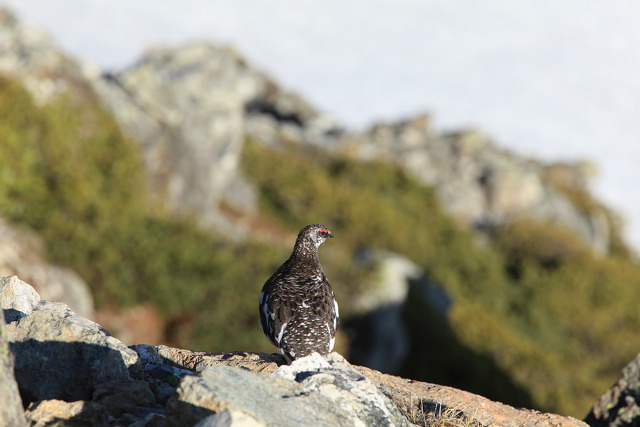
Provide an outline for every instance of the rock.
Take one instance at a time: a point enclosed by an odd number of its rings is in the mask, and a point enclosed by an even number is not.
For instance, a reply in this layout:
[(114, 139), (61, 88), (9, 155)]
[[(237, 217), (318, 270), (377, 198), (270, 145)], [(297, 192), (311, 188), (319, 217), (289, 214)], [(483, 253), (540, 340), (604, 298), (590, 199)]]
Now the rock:
[(597, 401), (585, 419), (590, 426), (634, 426), (640, 424), (640, 354), (638, 354), (633, 361), (623, 368), (621, 379), (609, 390), (602, 395)]
[(69, 89), (82, 81), (86, 81), (82, 75), (82, 70), (79, 64), (66, 55), (56, 46), (48, 35), (39, 28), (28, 24), (12, 15), (8, 10), (0, 8), (0, 67), (0, 72), (20, 79), (33, 95), (37, 103), (44, 104), (62, 94), (69, 94)]
[(597, 253), (607, 253), (612, 226), (606, 208), (593, 206), (588, 212), (572, 201), (566, 190), (587, 191), (588, 177), (592, 174), (581, 165), (573, 167), (565, 165), (563, 169), (563, 181), (571, 185), (558, 186), (548, 175), (549, 166), (499, 148), (482, 131), (470, 130), (442, 135), (432, 131), (428, 116), (419, 116), (409, 120), (387, 124), (379, 123), (362, 132), (350, 132), (343, 135), (340, 143), (328, 145), (362, 160), (380, 159), (393, 161), (419, 180), (435, 189), (445, 208), (461, 221), (478, 230), (504, 225), (514, 218), (523, 217), (550, 222), (573, 231)]
[(5, 322), (10, 323), (21, 319), (32, 313), (33, 310), (37, 307), (41, 300), (39, 294), (29, 285), (19, 279), (15, 276), (5, 276), (0, 279), (0, 308), (2, 308)]
[(29, 421), (31, 426), (35, 427), (54, 426), (85, 426), (104, 427), (109, 426), (108, 415), (104, 408), (95, 402), (79, 401), (68, 402), (61, 400), (52, 399), (30, 403), (25, 415)]
[(304, 393), (319, 392), (322, 396), (327, 396), (338, 407), (342, 408), (348, 413), (350, 424), (355, 425), (379, 425), (404, 426), (410, 424), (397, 407), (369, 380), (360, 373), (341, 356), (336, 353), (331, 353), (325, 358), (317, 354), (313, 354), (295, 361), (291, 364), (280, 367), (274, 374), (303, 385)]
[(344, 421), (349, 418), (347, 412), (316, 391), (310, 391), (294, 381), (285, 380), (274, 375), (256, 373), (240, 368), (225, 366), (211, 366), (203, 369), (198, 375), (188, 376), (182, 379), (175, 394), (167, 403), (167, 422), (171, 425), (193, 425), (208, 416), (229, 409), (239, 409), (253, 418), (268, 425), (287, 426), (309, 425), (326, 426), (344, 425)]
[(0, 275), (13, 275), (18, 276), (34, 286), (43, 299), (63, 302), (71, 307), (77, 313), (84, 317), (93, 318), (95, 314), (93, 298), (87, 284), (72, 270), (49, 264), (46, 260), (43, 240), (31, 230), (10, 224), (0, 217)]
[[(269, 373), (274, 371), (281, 365), (286, 364), (286, 361), (282, 355), (278, 353), (271, 354), (261, 353), (236, 352), (224, 353), (214, 353), (196, 352), (178, 349), (165, 346), (155, 346), (158, 356), (175, 364), (186, 369), (193, 370), (197, 370), (207, 366), (216, 366), (221, 365), (245, 368), (255, 372)], [(153, 346), (146, 346), (148, 351), (155, 351), (150, 349)], [(136, 351), (142, 346), (135, 346)]]
[(386, 251), (368, 250), (360, 252), (355, 262), (366, 264), (368, 269), (376, 272), (375, 279), (370, 284), (366, 293), (361, 294), (355, 302), (357, 312), (349, 321), (347, 328), (353, 331), (354, 336), (349, 349), (349, 360), (355, 364), (363, 365), (387, 373), (397, 373), (405, 363), (412, 344), (407, 330), (411, 326), (405, 324), (406, 301), (410, 287), (417, 287), (416, 295), (420, 296), (436, 315), (446, 322), (446, 315), (451, 305), (451, 298), (439, 287), (434, 284), (422, 269), (406, 257)]
[[(6, 325), (11, 351), (16, 357), (15, 373), (23, 400), (28, 403), (40, 400), (59, 399), (68, 401), (88, 400), (96, 387), (103, 382), (114, 380), (131, 380), (130, 370), (135, 372), (138, 359), (137, 354), (125, 346), (97, 324), (75, 314), (64, 304), (42, 300), (25, 316)], [(2, 307), (16, 305), (6, 300), (13, 295), (33, 295), (29, 285), (23, 282), (10, 279), (17, 289), (12, 294), (2, 295)]]
[(248, 126), (255, 128), (254, 123), (266, 123), (266, 128), (277, 133), (272, 139), (278, 143), (287, 135), (294, 139), (306, 138), (307, 128), (314, 129), (326, 121), (299, 96), (281, 90), (273, 80), (247, 63), (232, 48), (199, 42), (173, 48), (157, 48), (150, 51), (133, 66), (118, 72), (90, 77), (93, 87), (124, 130), (139, 143), (146, 172), (154, 194), (165, 201), (171, 211), (177, 214), (195, 214), (203, 225), (234, 237), (243, 232), (241, 223), (230, 221), (218, 206), (222, 200), (234, 210), (249, 213), (256, 212), (257, 196), (240, 171), (238, 165)]
[(23, 408), (14, 374), (14, 367), (13, 356), (9, 351), (9, 345), (4, 324), (4, 320), (0, 319), (0, 402), (3, 402), (0, 406), (0, 426), (15, 426), (17, 427), (26, 426), (26, 421), (23, 412)]
[(206, 417), (196, 424), (195, 427), (257, 427), (266, 426), (266, 424), (260, 422), (246, 413), (235, 409), (228, 409), (219, 413)]
[(353, 340), (349, 349), (349, 360), (384, 372), (391, 373), (396, 372), (405, 360), (410, 348), (409, 338), (407, 334), (403, 318), (403, 313), (409, 287), (409, 278), (417, 274), (420, 270), (416, 265), (404, 257), (387, 252), (368, 250), (358, 254), (356, 262), (364, 264), (371, 270), (376, 271), (375, 279), (371, 283), (366, 292), (361, 294), (355, 302), (357, 313), (347, 324), (347, 328), (355, 331)]
[(357, 371), (367, 378), (393, 402), (411, 422), (422, 425), (449, 425), (517, 427), (524, 426), (587, 426), (584, 422), (568, 417), (526, 409), (516, 408), (470, 393), (450, 387), (420, 382), (384, 374), (368, 368), (356, 366)]
[(251, 89), (251, 82), (245, 82), (237, 72), (237, 59), (228, 53), (218, 53), (216, 48), (203, 44), (195, 44), (179, 49), (157, 49), (150, 52), (133, 67), (95, 81), (95, 87), (106, 105), (127, 133), (140, 143), (143, 160), (152, 189), (157, 193), (165, 193), (169, 208), (176, 213), (197, 213), (203, 225), (213, 227), (220, 219), (216, 209), (224, 189), (235, 174), (243, 140), (242, 131), (242, 101), (237, 94)]
[(148, 382), (140, 381), (109, 381), (98, 384), (92, 394), (92, 401), (101, 405), (108, 410), (109, 414), (118, 418), (124, 413), (132, 413), (137, 410), (138, 412), (143, 408), (147, 408), (149, 413), (158, 411), (154, 409), (156, 399), (150, 387)]

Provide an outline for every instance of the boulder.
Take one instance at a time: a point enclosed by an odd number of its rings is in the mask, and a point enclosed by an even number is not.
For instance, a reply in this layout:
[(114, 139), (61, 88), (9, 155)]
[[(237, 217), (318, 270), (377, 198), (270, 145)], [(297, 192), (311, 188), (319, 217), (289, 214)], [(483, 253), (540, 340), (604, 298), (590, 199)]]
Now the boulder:
[(240, 368), (225, 366), (212, 366), (205, 368), (196, 375), (191, 375), (182, 379), (175, 394), (167, 403), (167, 422), (171, 425), (193, 425), (207, 416), (227, 410), (240, 410), (251, 417), (268, 425), (287, 426), (309, 425), (326, 426), (346, 425), (345, 421), (351, 419), (345, 410), (317, 391), (307, 389), (296, 382), (273, 375), (256, 373)]
[(173, 213), (196, 215), (202, 225), (233, 237), (243, 234), (241, 221), (230, 221), (218, 206), (221, 200), (234, 211), (245, 215), (254, 213), (257, 206), (257, 197), (254, 190), (245, 180), (239, 168), (239, 162), (248, 127), (255, 129), (255, 122), (263, 124), (259, 131), (264, 135), (275, 132), (273, 140), (279, 143), (289, 135), (289, 139), (306, 139), (306, 128), (316, 128), (324, 119), (299, 96), (282, 90), (272, 79), (249, 64), (231, 47), (196, 42), (177, 47), (151, 49), (135, 65), (114, 73), (89, 75), (92, 86), (126, 133), (138, 142), (151, 190), (166, 203)]
[(41, 301), (40, 296), (31, 286), (14, 276), (5, 276), (0, 279), (0, 307), (3, 311), (4, 319), (8, 324), (21, 319), (32, 313)]
[(447, 322), (446, 315), (452, 303), (450, 296), (433, 282), (423, 269), (402, 255), (380, 250), (366, 250), (360, 252), (355, 261), (364, 265), (367, 270), (376, 272), (366, 292), (359, 295), (355, 301), (356, 312), (346, 325), (354, 337), (349, 348), (349, 360), (356, 364), (362, 365), (387, 373), (398, 373), (407, 361), (407, 357), (413, 344), (407, 332), (410, 328), (405, 317), (408, 309), (406, 302), (410, 289), (415, 288), (414, 293), (434, 315)]
[[(1, 295), (1, 305), (18, 314), (6, 327), (11, 351), (16, 357), (15, 373), (24, 403), (28, 403), (41, 400), (58, 399), (67, 401), (88, 400), (97, 386), (107, 381), (118, 380), (131, 380), (130, 370), (135, 371), (138, 358), (137, 354), (112, 336), (96, 323), (77, 315), (64, 304), (42, 300), (37, 302), (39, 298), (33, 289), (27, 284), (14, 278), (3, 278), (3, 288), (12, 290)], [(22, 296), (22, 299), (12, 300), (15, 295)]]
[(347, 412), (348, 418), (345, 423), (351, 425), (373, 425), (406, 426), (410, 424), (396, 405), (384, 394), (380, 391), (372, 381), (365, 377), (342, 357), (337, 353), (331, 353), (325, 358), (315, 353), (309, 356), (296, 360), (290, 365), (282, 366), (273, 374), (299, 384), (304, 387), (304, 393), (316, 392), (329, 398), (335, 406), (342, 408)]
[(236, 176), (236, 170), (243, 140), (241, 124), (242, 114), (242, 103), (237, 93), (241, 93), (245, 83), (235, 71), (235, 60), (227, 53), (218, 53), (219, 49), (203, 44), (196, 44), (179, 49), (157, 49), (150, 52), (133, 67), (94, 80), (94, 86), (105, 104), (128, 134), (140, 143), (142, 157), (152, 190), (157, 194), (164, 193), (170, 211), (179, 214), (186, 213), (197, 214), (204, 226), (215, 226), (220, 219), (217, 206), (225, 189)]
[(633, 426), (640, 425), (640, 354), (638, 354), (633, 361), (623, 368), (620, 380), (609, 390), (604, 393), (597, 401), (585, 419), (590, 426)]

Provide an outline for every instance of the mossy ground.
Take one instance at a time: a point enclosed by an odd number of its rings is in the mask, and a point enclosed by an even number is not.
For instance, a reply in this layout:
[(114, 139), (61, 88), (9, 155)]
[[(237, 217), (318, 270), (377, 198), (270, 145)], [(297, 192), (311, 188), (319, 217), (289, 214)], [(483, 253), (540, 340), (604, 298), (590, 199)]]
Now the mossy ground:
[[(260, 192), (260, 211), (263, 219), (292, 234), (307, 223), (318, 222), (328, 225), (337, 237), (321, 248), (321, 259), (340, 300), (343, 319), (349, 318), (353, 297), (366, 289), (370, 274), (352, 262), (354, 252), (362, 248), (377, 248), (401, 253), (419, 265), (451, 295), (454, 303), (444, 326), (408, 306), (406, 316), (413, 323), (411, 360), (402, 373), (413, 378), (460, 386), (501, 401), (582, 417), (597, 397), (618, 378), (620, 369), (640, 351), (640, 309), (640, 268), (620, 247), (607, 257), (596, 257), (568, 232), (533, 221), (519, 221), (497, 231), (491, 244), (479, 245), (471, 234), (443, 212), (433, 191), (419, 184), (394, 166), (383, 163), (360, 163), (305, 147), (290, 146), (278, 151), (248, 140), (243, 155), (243, 171)], [(256, 326), (257, 295), (264, 281), (289, 254), (288, 241), (276, 245), (253, 241), (235, 245), (200, 229), (189, 219), (174, 219), (148, 201), (141, 164), (135, 144), (125, 138), (115, 123), (89, 96), (81, 102), (65, 97), (38, 108), (21, 86), (3, 77), (0, 81), (0, 215), (37, 230), (46, 240), (50, 260), (77, 270), (90, 285), (99, 305), (125, 306), (149, 302), (158, 309), (167, 325), (186, 322), (190, 327), (166, 333), (176, 345), (204, 351), (272, 351)]]

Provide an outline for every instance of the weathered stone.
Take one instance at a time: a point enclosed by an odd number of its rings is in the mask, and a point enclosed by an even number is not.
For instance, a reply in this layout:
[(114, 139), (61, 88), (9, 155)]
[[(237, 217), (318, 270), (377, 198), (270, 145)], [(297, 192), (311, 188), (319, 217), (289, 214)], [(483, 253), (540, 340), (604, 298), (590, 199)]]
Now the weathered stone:
[(8, 323), (18, 320), (30, 314), (37, 306), (40, 302), (40, 296), (31, 286), (14, 276), (5, 276), (0, 279), (0, 307), (4, 312), (4, 321)]
[(32, 427), (52, 427), (83, 426), (104, 427), (109, 426), (108, 415), (104, 408), (100, 405), (93, 402), (81, 401), (68, 402), (54, 399), (35, 402), (31, 403), (25, 413)]
[(367, 290), (358, 297), (355, 302), (356, 314), (350, 319), (348, 327), (356, 331), (349, 350), (349, 360), (355, 363), (360, 364), (388, 373), (396, 372), (406, 358), (410, 345), (403, 318), (403, 311), (409, 287), (409, 278), (423, 273), (414, 263), (402, 256), (387, 252), (368, 250), (358, 254), (356, 262), (363, 264), (370, 270), (376, 272), (375, 276)]
[(260, 353), (239, 352), (217, 353), (196, 352), (163, 346), (156, 346), (157, 354), (163, 358), (189, 370), (197, 370), (207, 366), (216, 366), (221, 365), (239, 367), (250, 369), (251, 371), (268, 373), (275, 371), (280, 365), (287, 364), (283, 356), (277, 353), (272, 354)]
[(110, 380), (131, 380), (129, 369), (135, 372), (138, 359), (137, 353), (125, 346), (97, 324), (75, 314), (65, 304), (46, 301), (41, 301), (27, 316), (6, 325), (11, 351), (16, 357), (15, 373), (22, 396), (26, 403), (39, 400), (58, 399), (70, 401), (79, 400), (88, 400), (97, 385)]
[[(435, 189), (445, 208), (460, 220), (474, 228), (481, 229), (503, 225), (516, 217), (525, 217), (550, 222), (569, 229), (586, 242), (598, 253), (606, 253), (612, 227), (606, 209), (594, 207), (588, 212), (574, 204), (566, 194), (559, 190), (554, 180), (548, 179), (547, 165), (499, 148), (485, 135), (475, 129), (443, 135), (435, 133), (423, 115), (411, 120), (387, 124), (379, 123), (362, 132), (349, 132), (341, 136), (341, 143), (325, 145), (363, 160), (382, 159), (395, 162), (421, 181)], [(587, 179), (585, 167), (564, 167), (564, 174), (574, 176), (564, 181), (574, 183), (579, 191), (586, 191)]]
[(13, 356), (9, 351), (9, 347), (4, 325), (4, 320), (0, 319), (0, 403), (0, 426), (14, 426), (19, 427), (27, 425), (23, 412), (23, 408), (14, 374), (14, 367)]
[(63, 93), (67, 93), (74, 81), (82, 80), (80, 66), (61, 51), (44, 31), (21, 20), (17, 19), (6, 9), (0, 9), (0, 16), (0, 72), (20, 79), (33, 95), (36, 101), (43, 104)]
[(197, 423), (194, 427), (257, 427), (266, 426), (266, 424), (257, 420), (251, 416), (244, 412), (236, 409), (228, 409), (216, 414), (208, 416)]
[(176, 393), (167, 403), (167, 422), (171, 425), (177, 424), (192, 425), (211, 415), (229, 409), (236, 409), (248, 414), (253, 418), (268, 425), (287, 426), (309, 425), (324, 426), (349, 425), (344, 423), (351, 418), (348, 413), (317, 391), (309, 390), (294, 381), (289, 381), (270, 374), (263, 374), (251, 372), (245, 369), (226, 366), (211, 366), (203, 369), (198, 375), (188, 376), (182, 379)]
[(406, 301), (410, 287), (416, 287), (416, 295), (422, 298), (435, 314), (442, 317), (444, 321), (452, 302), (450, 297), (428, 277), (424, 270), (404, 256), (386, 251), (368, 250), (360, 253), (356, 258), (356, 262), (365, 264), (367, 269), (376, 273), (366, 292), (361, 294), (355, 301), (356, 314), (352, 315), (347, 327), (355, 332), (349, 350), (349, 360), (353, 363), (369, 367), (387, 373), (396, 373), (400, 370), (407, 358), (411, 344), (407, 331), (412, 327), (406, 324), (405, 315), (407, 310)]
[[(139, 142), (146, 172), (153, 191), (164, 198), (170, 210), (178, 214), (196, 214), (204, 226), (224, 229), (220, 213), (216, 208), (228, 185), (241, 186), (242, 179), (236, 171), (243, 142), (242, 122), (243, 101), (259, 82), (251, 77), (234, 52), (227, 48), (218, 48), (201, 42), (176, 49), (157, 49), (150, 52), (134, 66), (121, 72), (93, 80), (94, 86), (125, 131)], [(242, 186), (244, 193), (254, 200), (238, 202), (246, 207), (255, 203), (255, 196), (245, 191), (248, 187)]]
[(591, 426), (633, 426), (640, 425), (640, 354), (638, 354), (633, 361), (623, 368), (620, 380), (609, 390), (602, 395), (594, 405), (590, 412), (584, 420)]
[(586, 426), (586, 424), (578, 420), (568, 417), (526, 409), (515, 408), (468, 392), (449, 387), (415, 381), (381, 373), (371, 369), (359, 366), (354, 366), (360, 373), (374, 383), (377, 388), (390, 398), (411, 422), (422, 425), (434, 425), (496, 426), (509, 427), (532, 426)]
[(342, 408), (348, 413), (349, 418), (344, 424), (349, 425), (404, 426), (410, 424), (393, 402), (386, 396), (368, 379), (359, 372), (337, 353), (331, 353), (325, 358), (315, 353), (309, 356), (296, 360), (290, 365), (286, 365), (279, 368), (274, 375), (296, 382), (303, 386), (303, 393), (309, 393), (316, 392), (331, 399), (335, 406)]

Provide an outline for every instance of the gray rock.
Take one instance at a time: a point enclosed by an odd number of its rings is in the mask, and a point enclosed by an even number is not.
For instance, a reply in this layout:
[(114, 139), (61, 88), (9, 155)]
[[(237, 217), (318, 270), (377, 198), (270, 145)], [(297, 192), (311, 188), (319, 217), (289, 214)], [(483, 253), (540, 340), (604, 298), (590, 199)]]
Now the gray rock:
[(304, 425), (327, 426), (348, 425), (351, 418), (347, 412), (335, 404), (328, 398), (313, 390), (309, 390), (294, 381), (289, 381), (271, 374), (259, 374), (240, 368), (224, 366), (211, 366), (203, 369), (198, 375), (188, 376), (182, 379), (176, 393), (167, 403), (167, 422), (171, 425), (192, 425), (211, 415), (228, 409), (242, 411), (258, 421), (267, 425), (287, 427)]
[(613, 387), (602, 395), (594, 405), (590, 412), (584, 420), (591, 426), (633, 426), (640, 425), (640, 353), (622, 371), (622, 377)]
[[(388, 124), (377, 124), (362, 132), (349, 132), (341, 138), (342, 143), (330, 145), (363, 160), (381, 159), (395, 162), (425, 184), (434, 187), (445, 208), (461, 221), (475, 228), (500, 226), (513, 219), (522, 216), (552, 223), (569, 229), (590, 245), (596, 253), (607, 253), (612, 226), (607, 209), (593, 207), (589, 213), (573, 203), (567, 195), (560, 191), (548, 174), (549, 166), (499, 148), (482, 132), (471, 130), (443, 135), (432, 131), (428, 116), (419, 116), (410, 120)], [(573, 166), (565, 165), (564, 172), (572, 177), (567, 181), (574, 190), (588, 192), (589, 177), (593, 168), (583, 164)]]
[(14, 374), (14, 365), (13, 356), (9, 351), (9, 347), (7, 337), (5, 330), (4, 321), (0, 318), (0, 403), (0, 426), (14, 426), (18, 427), (25, 426), (26, 422), (23, 411), (23, 407)]
[(5, 322), (10, 323), (18, 320), (30, 314), (37, 307), (41, 300), (39, 295), (31, 286), (14, 276), (5, 276), (0, 279), (0, 308), (2, 308)]
[(381, 392), (373, 383), (354, 368), (341, 356), (335, 352), (330, 354), (325, 358), (315, 353), (309, 356), (296, 360), (290, 365), (283, 366), (274, 372), (274, 375), (296, 382), (303, 387), (303, 393), (311, 393), (316, 392), (330, 399), (334, 405), (343, 409), (348, 413), (348, 419), (343, 421), (343, 425), (407, 426), (411, 425), (392, 401)]
[(206, 417), (199, 422), (193, 427), (257, 427), (266, 426), (266, 424), (257, 420), (251, 416), (244, 412), (236, 409), (227, 409), (219, 413)]
[(68, 93), (69, 88), (73, 86), (75, 81), (83, 80), (81, 67), (61, 51), (44, 31), (21, 20), (12, 15), (8, 10), (1, 8), (0, 14), (0, 72), (18, 79), (22, 81), (38, 103), (44, 104), (63, 93)]
[(354, 304), (357, 313), (350, 319), (349, 327), (355, 330), (354, 338), (350, 347), (349, 360), (355, 363), (388, 373), (396, 372), (405, 360), (410, 348), (409, 338), (404, 324), (403, 313), (409, 288), (409, 278), (421, 273), (420, 269), (408, 259), (399, 255), (383, 251), (367, 250), (359, 253), (355, 261), (367, 266), (365, 267), (376, 273), (366, 292), (359, 295)]
[(245, 235), (247, 225), (230, 218), (218, 206), (222, 200), (227, 206), (244, 214), (253, 214), (257, 207), (257, 194), (238, 168), (244, 139), (259, 133), (261, 140), (270, 140), (277, 145), (289, 140), (324, 140), (323, 136), (336, 127), (331, 120), (319, 114), (299, 96), (283, 90), (268, 76), (252, 67), (231, 48), (199, 42), (178, 47), (153, 49), (134, 65), (116, 73), (89, 76), (93, 87), (125, 131), (138, 142), (151, 189), (157, 197), (165, 201), (174, 214), (195, 214), (201, 224), (235, 238)]
[(367, 250), (361, 252), (356, 258), (356, 262), (365, 264), (367, 269), (376, 272), (365, 293), (360, 294), (354, 304), (356, 311), (349, 323), (349, 328), (355, 331), (350, 347), (349, 360), (355, 364), (366, 366), (387, 373), (396, 373), (403, 365), (411, 348), (411, 344), (405, 323), (406, 300), (410, 287), (416, 287), (417, 293), (433, 310), (435, 314), (441, 316), (444, 322), (452, 301), (448, 294), (430, 280), (423, 269), (405, 257), (388, 251)]
[(225, 229), (224, 219), (216, 207), (229, 187), (236, 189), (227, 193), (235, 195), (234, 203), (246, 209), (255, 203), (255, 196), (244, 183), (237, 170), (244, 137), (242, 129), (243, 104), (254, 92), (265, 89), (260, 87), (264, 82), (254, 77), (254, 72), (240, 61), (239, 57), (229, 48), (219, 48), (203, 43), (196, 43), (176, 49), (157, 49), (150, 52), (134, 66), (117, 73), (95, 79), (93, 84), (105, 104), (128, 134), (139, 142), (146, 172), (153, 191), (164, 198), (170, 210), (178, 214), (196, 214), (204, 226)]
[[(29, 314), (6, 325), (11, 351), (16, 356), (16, 378), (23, 398), (27, 403), (40, 400), (59, 399), (69, 401), (90, 399), (92, 393), (99, 384), (112, 380), (125, 381), (131, 380), (130, 372), (137, 372), (138, 355), (112, 336), (97, 324), (77, 315), (64, 304), (42, 300)], [(22, 288), (28, 289), (28, 285), (20, 282)]]

